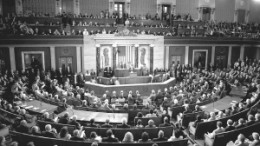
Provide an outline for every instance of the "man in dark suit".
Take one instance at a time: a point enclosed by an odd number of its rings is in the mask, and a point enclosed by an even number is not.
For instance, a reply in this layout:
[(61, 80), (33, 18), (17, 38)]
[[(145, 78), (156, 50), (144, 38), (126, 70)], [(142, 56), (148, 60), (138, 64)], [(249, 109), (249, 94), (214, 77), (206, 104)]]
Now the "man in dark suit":
[(166, 117), (164, 117), (164, 122), (158, 126), (161, 127), (165, 127), (172, 126), (169, 122), (168, 118)]
[(164, 138), (164, 133), (161, 129), (158, 133), (158, 137), (153, 139), (153, 141), (167, 141), (168, 140), (165, 136)]
[(130, 128), (130, 125), (127, 124), (126, 119), (123, 119), (122, 122), (122, 124), (118, 124), (117, 127), (118, 128)]
[(102, 126), (101, 124), (101, 128), (112, 128), (114, 126), (110, 125), (110, 122), (109, 124), (110, 120), (108, 118)]
[(225, 128), (225, 132), (234, 130), (236, 128), (232, 125), (233, 123), (233, 122), (230, 118), (227, 122), (227, 127)]
[(52, 138), (56, 138), (56, 135), (53, 131), (52, 133), (52, 128), (50, 124), (47, 124), (45, 127), (45, 131), (42, 132), (42, 136)]
[(245, 125), (248, 126), (249, 126), (255, 123), (254, 118), (254, 116), (253, 115), (249, 115), (248, 118), (248, 120)]
[(20, 123), (20, 124), (16, 129), (16, 131), (23, 133), (29, 133), (29, 126), (28, 128), (26, 120), (22, 120)]
[(64, 74), (63, 75), (63, 71), (61, 67), (57, 70), (56, 76), (57, 74), (57, 79), (59, 83), (62, 83)]
[(88, 127), (96, 127), (94, 128), (100, 127), (96, 124), (95, 123), (95, 119), (92, 118), (90, 121), (90, 125), (89, 123)]
[(244, 120), (245, 119), (241, 118), (238, 120), (238, 125), (235, 126), (236, 129), (239, 129), (245, 127)]
[(114, 137), (113, 133), (111, 129), (108, 129), (106, 133), (107, 137), (104, 137), (102, 140), (102, 142), (118, 142), (119, 141), (118, 138)]
[(77, 129), (76, 128), (73, 132), (73, 136), (69, 139), (71, 140), (78, 141), (84, 141), (84, 137), (83, 139), (80, 135), (80, 131)]

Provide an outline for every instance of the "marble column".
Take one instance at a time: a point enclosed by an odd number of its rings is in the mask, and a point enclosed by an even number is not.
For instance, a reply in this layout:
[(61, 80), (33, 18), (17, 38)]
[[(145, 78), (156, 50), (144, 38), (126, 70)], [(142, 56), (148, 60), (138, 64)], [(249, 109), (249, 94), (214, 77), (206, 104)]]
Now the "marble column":
[(22, 0), (15, 0), (15, 7), (16, 13), (18, 16), (23, 14), (23, 4)]
[[(212, 46), (211, 57), (211, 62), (210, 62), (213, 66), (215, 62), (215, 46)], [(210, 57), (210, 56), (209, 55), (209, 57)]]
[(153, 58), (154, 54), (154, 46), (152, 43), (150, 46), (150, 73), (153, 73), (154, 60), (154, 56)]
[(81, 47), (80, 46), (76, 46), (76, 50), (77, 62), (77, 73), (81, 72), (82, 71), (81, 66)]
[(10, 61), (11, 71), (15, 71), (16, 69), (16, 65), (15, 54), (14, 47), (12, 46), (10, 46), (9, 49)]
[(243, 44), (240, 49), (240, 60), (244, 60), (244, 56), (245, 46)]
[(116, 62), (117, 48), (117, 44), (114, 44), (112, 45), (113, 49), (113, 70), (117, 69), (116, 68)]
[(56, 61), (55, 52), (55, 48), (56, 47), (52, 46), (50, 48), (50, 53), (51, 57), (50, 55), (51, 63), (51, 68), (54, 70), (56, 70)]
[(61, 14), (62, 12), (62, 0), (55, 0), (55, 15)]
[(100, 44), (96, 44), (96, 73), (98, 77), (101, 67), (100, 69)]
[(138, 68), (138, 59), (139, 57), (138, 54), (139, 56), (138, 52), (139, 48), (138, 50), (139, 46), (139, 44), (135, 44), (135, 68)]
[(164, 64), (165, 67), (163, 68), (168, 69), (169, 67), (169, 46), (165, 46), (165, 66)]
[(3, 15), (3, 0), (0, 0), (0, 15)]
[(188, 64), (189, 56), (189, 46), (185, 46), (185, 58), (183, 59), (185, 59), (184, 63), (185, 65)]
[(73, 0), (73, 10), (74, 14), (79, 15), (80, 13), (80, 0)]
[(227, 67), (230, 68), (231, 66), (231, 62), (232, 50), (232, 46), (229, 46), (228, 55), (228, 62)]
[(237, 22), (238, 16), (238, 10), (235, 10), (234, 17), (234, 22)]

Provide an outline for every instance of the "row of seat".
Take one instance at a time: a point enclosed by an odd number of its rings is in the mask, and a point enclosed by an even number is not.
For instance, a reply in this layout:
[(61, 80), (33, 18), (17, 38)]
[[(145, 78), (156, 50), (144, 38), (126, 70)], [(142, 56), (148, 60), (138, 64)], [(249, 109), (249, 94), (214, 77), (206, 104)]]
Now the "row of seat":
[(221, 121), (223, 125), (223, 127), (225, 127), (228, 119), (233, 119), (231, 120), (236, 121), (240, 119), (241, 118), (246, 118), (247, 116), (248, 111), (255, 106), (259, 104), (260, 100), (258, 99), (257, 99), (251, 108), (248, 108), (240, 112), (235, 114), (218, 120), (202, 122), (198, 123), (196, 128), (192, 127), (194, 126), (189, 126), (190, 133), (194, 135), (195, 137), (195, 139), (202, 139), (204, 138), (204, 134), (210, 131), (210, 132), (216, 129), (216, 123), (219, 121)]
[[(13, 131), (9, 134), (13, 135), (13, 140), (15, 140), (19, 142), (19, 145), (27, 145), (25, 144), (31, 141), (34, 141), (34, 144), (38, 146), (51, 146), (55, 145), (62, 146), (90, 146), (91, 144), (90, 142), (86, 142), (72, 141), (64, 140), (60, 139), (50, 138), (40, 136), (36, 136), (28, 134), (21, 133)], [(141, 143), (102, 143), (104, 142), (97, 144), (100, 146), (150, 146), (154, 143), (153, 142)], [(159, 145), (157, 146), (187, 146), (188, 142), (188, 139), (182, 139), (184, 140), (169, 141), (159, 142), (155, 142)]]
[[(113, 133), (120, 141), (123, 140), (125, 133), (129, 131), (129, 132), (133, 133), (134, 137), (134, 141), (135, 140), (141, 139), (141, 136), (143, 132), (145, 132), (149, 133), (149, 138), (153, 139), (158, 137), (158, 134), (159, 130), (165, 131), (164, 132), (164, 136), (168, 138), (169, 138), (172, 136), (173, 132), (173, 127), (171, 126), (167, 127), (149, 128), (112, 128)], [(57, 131), (60, 131), (61, 128), (65, 126), (67, 126), (70, 133), (72, 133), (74, 129), (76, 129), (77, 128), (73, 125), (56, 123), (43, 121), (38, 121), (37, 124), (40, 128), (42, 130), (44, 130), (46, 124), (51, 124), (53, 128), (57, 129)], [(87, 137), (89, 137), (91, 132), (96, 132), (97, 134), (98, 135), (102, 137), (106, 137), (106, 130), (107, 132), (108, 128), (102, 128), (88, 127), (84, 127), (85, 133)]]

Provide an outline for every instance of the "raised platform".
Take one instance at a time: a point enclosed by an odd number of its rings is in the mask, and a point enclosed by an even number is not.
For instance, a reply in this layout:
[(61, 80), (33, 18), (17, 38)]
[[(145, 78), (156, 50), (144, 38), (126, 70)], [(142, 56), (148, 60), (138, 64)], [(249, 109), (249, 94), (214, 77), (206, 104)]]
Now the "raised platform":
[(71, 116), (76, 115), (80, 121), (85, 121), (89, 122), (92, 118), (98, 123), (102, 123), (106, 121), (106, 119), (109, 119), (110, 121), (110, 123), (116, 123), (114, 124), (122, 123), (122, 119), (126, 119), (128, 122), (128, 113), (113, 113), (99, 112), (89, 111), (79, 110), (71, 109), (67, 109), (67, 110), (59, 114), (59, 116), (61, 116), (66, 112), (68, 112), (70, 117)]
[[(120, 83), (120, 85), (125, 84), (137, 84), (150, 83), (151, 81), (151, 77), (147, 76), (130, 76), (126, 77), (120, 77), (114, 78), (111, 80), (115, 81), (117, 78)], [(106, 85), (108, 85), (108, 83), (110, 79), (110, 78), (103, 77), (99, 77), (100, 80), (98, 81), (102, 81), (99, 83)]]
[(131, 90), (132, 90), (134, 93), (137, 89), (141, 95), (142, 96), (149, 96), (152, 90), (158, 91), (156, 90), (160, 89), (169, 88), (170, 86), (174, 86), (176, 82), (176, 79), (174, 78), (170, 78), (170, 79), (164, 82), (152, 83), (133, 84), (131, 84), (115, 85), (111, 85), (95, 84), (90, 82), (86, 82), (85, 84), (85, 88), (89, 89), (89, 91), (93, 90), (97, 96), (101, 97), (105, 92), (107, 89), (110, 93), (114, 91), (116, 91), (118, 94), (122, 90), (126, 93)]

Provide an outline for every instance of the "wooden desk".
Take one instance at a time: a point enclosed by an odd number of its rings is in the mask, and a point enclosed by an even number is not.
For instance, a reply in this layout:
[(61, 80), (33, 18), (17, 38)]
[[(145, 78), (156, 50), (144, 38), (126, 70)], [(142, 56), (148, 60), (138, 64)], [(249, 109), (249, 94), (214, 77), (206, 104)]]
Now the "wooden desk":
[(67, 109), (67, 110), (59, 114), (59, 116), (65, 115), (63, 114), (66, 112), (68, 112), (70, 117), (71, 116), (76, 115), (80, 121), (87, 121), (89, 122), (92, 118), (95, 119), (96, 122), (101, 122), (101, 123), (106, 121), (106, 119), (109, 119), (110, 121), (110, 123), (122, 123), (122, 119), (124, 119), (128, 120), (128, 113), (114, 113), (98, 112), (89, 111), (79, 110), (71, 109)]
[(134, 91), (138, 90), (142, 96), (149, 96), (151, 92), (151, 90), (155, 90), (156, 91), (159, 89), (163, 90), (165, 88), (169, 88), (171, 85), (172, 87), (174, 86), (176, 82), (175, 78), (172, 78), (164, 82), (150, 83), (144, 83), (126, 84), (114, 85), (110, 85), (96, 84), (88, 82), (85, 82), (85, 88), (88, 89), (90, 90), (88, 91), (94, 90), (96, 95), (100, 97), (103, 96), (103, 95), (107, 89), (111, 94), (114, 90), (115, 91), (119, 94), (122, 89), (126, 93), (131, 90)]

